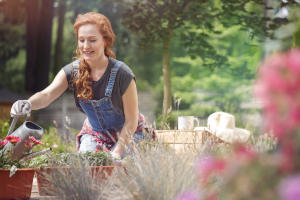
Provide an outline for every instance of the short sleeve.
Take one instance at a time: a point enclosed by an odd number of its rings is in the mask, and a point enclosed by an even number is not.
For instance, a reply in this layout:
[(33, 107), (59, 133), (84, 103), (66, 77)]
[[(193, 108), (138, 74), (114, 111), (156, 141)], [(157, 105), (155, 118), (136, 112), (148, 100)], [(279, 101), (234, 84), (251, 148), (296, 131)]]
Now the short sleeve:
[(70, 87), (71, 85), (71, 79), (73, 70), (73, 66), (72, 63), (69, 64), (63, 67), (63, 69), (66, 75), (68, 83), (69, 88), (72, 88)]
[(131, 69), (125, 64), (123, 64), (120, 68), (118, 72), (118, 77), (119, 75), (118, 81), (119, 79), (119, 83), (120, 93), (122, 97), (123, 95), (127, 89), (132, 79), (136, 80), (135, 79), (135, 76)]

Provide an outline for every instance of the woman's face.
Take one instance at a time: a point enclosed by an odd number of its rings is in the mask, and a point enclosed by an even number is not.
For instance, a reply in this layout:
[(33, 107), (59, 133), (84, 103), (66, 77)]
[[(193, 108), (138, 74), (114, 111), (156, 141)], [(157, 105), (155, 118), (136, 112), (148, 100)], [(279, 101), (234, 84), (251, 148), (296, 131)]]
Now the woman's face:
[(104, 56), (104, 52), (105, 44), (104, 40), (98, 29), (98, 27), (94, 24), (87, 24), (79, 27), (78, 34), (78, 46), (81, 54), (87, 62), (92, 62), (99, 61)]

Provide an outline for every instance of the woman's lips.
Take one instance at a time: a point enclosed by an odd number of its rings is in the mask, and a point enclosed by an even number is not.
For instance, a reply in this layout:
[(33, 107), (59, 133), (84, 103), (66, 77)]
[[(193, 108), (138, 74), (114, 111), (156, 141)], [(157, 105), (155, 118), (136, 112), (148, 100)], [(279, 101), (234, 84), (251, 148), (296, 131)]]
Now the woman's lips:
[(83, 54), (87, 56), (91, 56), (94, 52), (95, 51), (83, 51)]

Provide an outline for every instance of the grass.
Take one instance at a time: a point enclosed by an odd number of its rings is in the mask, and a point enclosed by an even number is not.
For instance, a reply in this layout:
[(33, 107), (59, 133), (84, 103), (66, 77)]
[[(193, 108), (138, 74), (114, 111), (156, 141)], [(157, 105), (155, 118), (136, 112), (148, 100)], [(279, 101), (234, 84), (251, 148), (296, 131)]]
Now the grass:
[[(197, 162), (200, 158), (209, 154), (221, 154), (225, 155), (232, 151), (231, 145), (210, 142), (214, 139), (209, 137), (204, 144), (200, 145), (195, 141), (195, 145), (189, 145), (184, 151), (176, 152), (171, 146), (155, 141), (156, 142), (147, 141), (132, 147), (135, 153), (133, 155), (125, 157), (123, 161), (123, 167), (115, 166), (112, 175), (106, 180), (100, 183), (97, 179), (93, 178), (86, 162), (76, 159), (71, 160), (70, 166), (74, 166), (71, 171), (60, 171), (55, 175), (50, 178), (55, 187), (55, 194), (57, 199), (95, 199), (104, 200), (108, 199), (115, 200), (129, 200), (133, 199), (140, 200), (148, 199), (152, 200), (165, 200), (174, 199), (184, 192), (199, 188), (199, 183), (196, 166)], [(256, 150), (260, 152), (275, 150), (276, 142), (273, 138), (265, 135), (260, 137), (253, 136), (249, 141), (249, 145), (253, 144)], [(213, 186), (216, 187), (223, 182), (217, 178)], [(201, 192), (205, 193), (206, 188), (202, 188)]]

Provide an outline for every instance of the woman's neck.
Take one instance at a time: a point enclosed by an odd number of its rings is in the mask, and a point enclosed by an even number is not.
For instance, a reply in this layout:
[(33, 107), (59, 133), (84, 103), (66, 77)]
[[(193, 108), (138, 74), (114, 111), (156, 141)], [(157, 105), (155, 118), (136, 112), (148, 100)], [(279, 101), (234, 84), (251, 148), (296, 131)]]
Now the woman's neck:
[(100, 70), (106, 68), (108, 64), (108, 60), (109, 60), (107, 56), (105, 55), (102, 56), (98, 59), (96, 60), (88, 61), (88, 63), (91, 69), (94, 70), (92, 69), (96, 70)]

